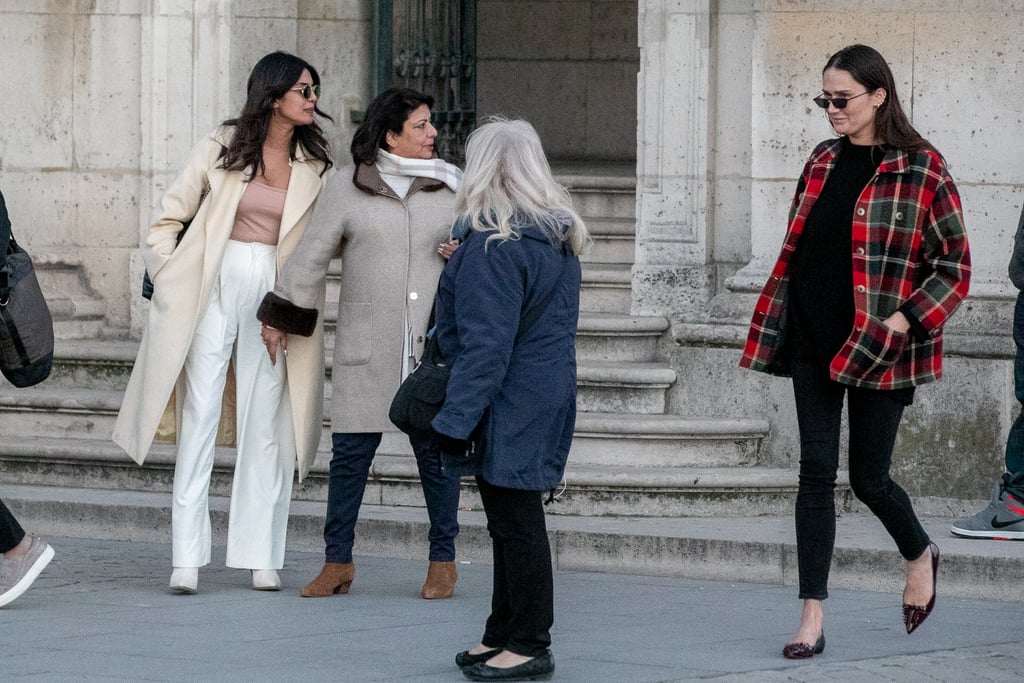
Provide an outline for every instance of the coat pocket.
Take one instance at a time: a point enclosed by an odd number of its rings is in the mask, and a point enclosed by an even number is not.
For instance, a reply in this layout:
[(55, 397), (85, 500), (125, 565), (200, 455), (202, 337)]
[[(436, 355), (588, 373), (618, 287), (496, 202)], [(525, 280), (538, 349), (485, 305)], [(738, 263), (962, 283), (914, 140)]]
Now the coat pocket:
[(362, 365), (370, 362), (372, 354), (372, 303), (341, 302), (335, 337), (335, 361), (342, 365)]
[[(876, 381), (892, 369), (900, 359), (907, 348), (909, 335), (889, 328), (876, 318), (870, 316), (857, 324), (853, 335), (846, 342), (837, 358), (843, 361), (838, 374), (859, 380)], [(831, 366), (836, 369), (835, 359)]]

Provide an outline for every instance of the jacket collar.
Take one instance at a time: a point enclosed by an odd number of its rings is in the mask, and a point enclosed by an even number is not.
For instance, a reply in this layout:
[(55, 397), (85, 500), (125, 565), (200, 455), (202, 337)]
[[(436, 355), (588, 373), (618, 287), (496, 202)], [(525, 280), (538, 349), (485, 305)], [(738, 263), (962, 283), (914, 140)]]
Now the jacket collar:
[[(893, 173), (900, 174), (910, 172), (910, 156), (907, 152), (884, 144), (884, 156), (877, 169), (877, 173)], [(830, 167), (834, 166), (836, 159), (840, 152), (845, 139), (841, 137), (830, 141), (822, 148), (814, 160), (814, 164), (824, 164)]]
[[(353, 184), (361, 190), (370, 194), (387, 196), (400, 200), (402, 200), (383, 179), (374, 163), (358, 163), (355, 168), (353, 179)], [(407, 198), (418, 191), (434, 192), (447, 187), (443, 182), (429, 178), (417, 177), (413, 181), (405, 198)]]

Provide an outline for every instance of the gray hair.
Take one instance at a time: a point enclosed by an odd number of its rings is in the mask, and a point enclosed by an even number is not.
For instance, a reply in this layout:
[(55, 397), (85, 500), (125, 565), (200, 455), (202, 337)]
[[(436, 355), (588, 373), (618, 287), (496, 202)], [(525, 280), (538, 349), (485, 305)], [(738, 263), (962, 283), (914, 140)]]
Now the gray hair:
[(568, 244), (574, 254), (578, 254), (590, 243), (590, 235), (583, 221), (573, 208), (568, 191), (555, 181), (535, 129), (526, 121), (492, 117), (472, 133), (467, 141), (465, 173), (457, 191), (455, 205), (459, 218), (469, 223), (475, 231), (494, 232), (487, 241), (518, 239), (520, 226), (537, 224), (555, 244), (562, 242)]

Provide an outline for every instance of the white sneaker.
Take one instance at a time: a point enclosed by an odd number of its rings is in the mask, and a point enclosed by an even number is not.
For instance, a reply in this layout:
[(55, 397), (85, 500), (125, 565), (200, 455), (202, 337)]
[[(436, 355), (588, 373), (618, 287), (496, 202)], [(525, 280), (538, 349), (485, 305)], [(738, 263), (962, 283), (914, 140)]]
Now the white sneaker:
[(279, 591), (281, 588), (281, 583), (277, 570), (251, 570), (253, 589), (261, 591)]
[(170, 590), (174, 593), (191, 595), (197, 593), (198, 577), (198, 568), (192, 567), (174, 567), (172, 573), (169, 585)]

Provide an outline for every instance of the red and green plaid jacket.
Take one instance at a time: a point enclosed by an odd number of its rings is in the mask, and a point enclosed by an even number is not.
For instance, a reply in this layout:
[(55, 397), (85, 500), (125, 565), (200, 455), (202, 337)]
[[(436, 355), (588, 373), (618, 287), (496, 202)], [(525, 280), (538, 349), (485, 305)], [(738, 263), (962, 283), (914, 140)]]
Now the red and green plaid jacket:
[[(847, 385), (886, 390), (913, 386), (939, 379), (942, 373), (942, 326), (969, 292), (970, 258), (958, 192), (939, 154), (930, 150), (908, 153), (888, 147), (881, 163), (856, 203), (852, 225), (854, 326), (839, 353), (829, 362), (831, 379)], [(820, 143), (808, 159), (798, 184), (781, 253), (757, 302), (740, 366), (788, 377), (788, 361), (784, 352), (789, 267), (807, 217), (837, 159), (841, 138)], [(903, 334), (883, 326), (882, 321), (899, 309), (912, 323), (911, 333)]]

